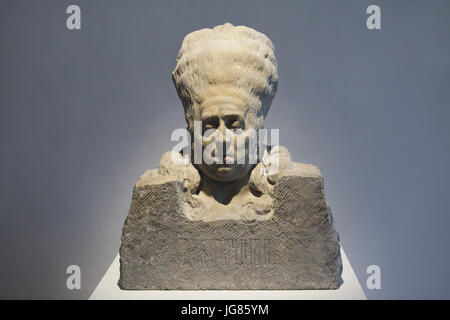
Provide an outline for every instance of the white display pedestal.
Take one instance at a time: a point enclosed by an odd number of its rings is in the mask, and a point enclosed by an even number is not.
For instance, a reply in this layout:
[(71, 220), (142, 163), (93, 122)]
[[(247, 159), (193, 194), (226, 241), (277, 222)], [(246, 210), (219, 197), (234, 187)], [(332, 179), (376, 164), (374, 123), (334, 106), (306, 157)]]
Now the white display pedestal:
[(343, 267), (342, 277), (344, 282), (338, 290), (244, 290), (240, 291), (230, 290), (198, 290), (194, 291), (182, 290), (121, 290), (117, 284), (120, 276), (119, 264), (119, 254), (115, 259), (101, 280), (89, 299), (135, 299), (158, 300), (296, 300), (327, 299), (367, 299), (351, 266), (347, 258), (343, 249), (341, 247), (341, 255)]

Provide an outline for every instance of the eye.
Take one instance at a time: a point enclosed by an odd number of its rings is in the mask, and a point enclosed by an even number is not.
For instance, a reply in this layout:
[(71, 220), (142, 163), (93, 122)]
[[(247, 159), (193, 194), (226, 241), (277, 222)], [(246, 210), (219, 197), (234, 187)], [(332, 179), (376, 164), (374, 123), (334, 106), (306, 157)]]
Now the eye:
[(237, 120), (233, 122), (231, 126), (234, 128), (239, 128), (241, 124), (240, 121)]
[(244, 121), (237, 117), (231, 117), (227, 122), (227, 127), (230, 129), (242, 129), (244, 125)]
[(209, 119), (204, 121), (202, 126), (203, 134), (208, 130), (215, 129), (218, 127), (218, 119)]

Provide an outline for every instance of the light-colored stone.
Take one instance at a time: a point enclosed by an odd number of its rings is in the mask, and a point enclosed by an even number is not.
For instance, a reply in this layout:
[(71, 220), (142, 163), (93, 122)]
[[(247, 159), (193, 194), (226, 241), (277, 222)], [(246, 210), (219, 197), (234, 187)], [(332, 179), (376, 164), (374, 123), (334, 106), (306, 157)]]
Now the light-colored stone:
[(251, 217), (228, 216), (222, 219), (193, 217), (186, 213), (185, 189), (181, 181), (174, 178), (139, 181), (134, 189), (132, 206), (123, 230), (121, 253), (121, 276), (119, 284), (123, 289), (179, 289), (183, 290), (206, 289), (271, 289), (337, 289), (341, 282), (341, 267), (337, 235), (332, 227), (331, 213), (326, 205), (323, 192), (323, 180), (318, 171), (309, 165), (297, 163), (288, 170), (288, 175), (281, 173), (273, 189), (273, 212), (268, 219), (255, 219)]
[(263, 34), (251, 28), (244, 26), (233, 26), (230, 22), (210, 29), (206, 28), (190, 33), (185, 37), (177, 59), (177, 63), (172, 75), (174, 83), (185, 110), (188, 125), (192, 126), (192, 121), (201, 117), (202, 105), (217, 97), (226, 97), (238, 104), (243, 103), (248, 111), (246, 119), (249, 125), (256, 128), (261, 128), (276, 92), (278, 83), (277, 64), (274, 52), (274, 47), (270, 39)]
[[(120, 252), (121, 274), (119, 283), (122, 289), (335, 289), (341, 284), (341, 268), (338, 237), (333, 228), (330, 210), (326, 205), (323, 189), (323, 178), (318, 168), (312, 165), (293, 162), (287, 149), (279, 146), (259, 150), (264, 155), (258, 163), (237, 164), (237, 138), (227, 147), (234, 148), (233, 164), (221, 164), (229, 155), (212, 152), (215, 163), (183, 163), (182, 154), (172, 151), (164, 153), (157, 169), (146, 171), (135, 185), (130, 211), (124, 225)], [(237, 128), (236, 137), (261, 128), (276, 92), (278, 77), (273, 44), (266, 36), (250, 28), (228, 24), (210, 29), (203, 29), (187, 35), (183, 42), (172, 77), (179, 96), (184, 107), (188, 129), (193, 141), (200, 141), (202, 155), (213, 137), (226, 150), (226, 133)], [(196, 121), (201, 124), (200, 134), (195, 128)], [(203, 132), (209, 128), (215, 134), (210, 136)], [(245, 150), (246, 160), (250, 150)], [(192, 156), (195, 149), (192, 142)]]

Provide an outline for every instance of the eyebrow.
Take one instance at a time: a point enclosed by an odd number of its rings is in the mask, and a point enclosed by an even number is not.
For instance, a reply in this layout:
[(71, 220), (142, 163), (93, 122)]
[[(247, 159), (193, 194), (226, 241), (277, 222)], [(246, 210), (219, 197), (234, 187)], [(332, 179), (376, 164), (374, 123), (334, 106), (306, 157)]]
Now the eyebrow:
[(205, 113), (207, 114), (202, 114), (201, 116), (201, 120), (204, 121), (215, 121), (219, 119), (220, 118), (216, 115), (210, 114)]
[(230, 118), (239, 120), (243, 120), (245, 118), (242, 115), (233, 113), (229, 113), (231, 114), (226, 114), (221, 117), (225, 119), (230, 119)]

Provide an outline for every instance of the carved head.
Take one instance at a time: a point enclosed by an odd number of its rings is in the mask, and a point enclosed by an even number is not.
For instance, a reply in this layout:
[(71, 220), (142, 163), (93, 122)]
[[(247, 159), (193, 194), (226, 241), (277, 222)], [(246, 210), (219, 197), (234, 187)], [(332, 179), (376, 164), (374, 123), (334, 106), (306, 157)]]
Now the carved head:
[[(226, 157), (225, 140), (227, 130), (243, 129), (236, 134), (245, 134), (246, 130), (263, 128), (263, 121), (267, 114), (277, 89), (277, 64), (274, 52), (274, 47), (270, 39), (263, 34), (245, 26), (233, 26), (230, 22), (210, 29), (203, 29), (190, 33), (185, 37), (177, 59), (177, 64), (172, 74), (173, 81), (184, 108), (189, 131), (194, 135), (194, 120), (202, 123), (201, 137), (203, 149), (211, 142), (211, 138), (204, 135), (205, 131), (212, 129), (219, 129)], [(241, 178), (250, 172), (254, 165), (248, 164), (236, 164), (236, 158), (234, 164), (207, 164), (203, 163), (197, 166), (199, 170), (210, 178), (217, 181), (233, 181)], [(234, 140), (233, 146), (237, 150), (237, 144)], [(238, 153), (234, 152), (235, 158)]]

